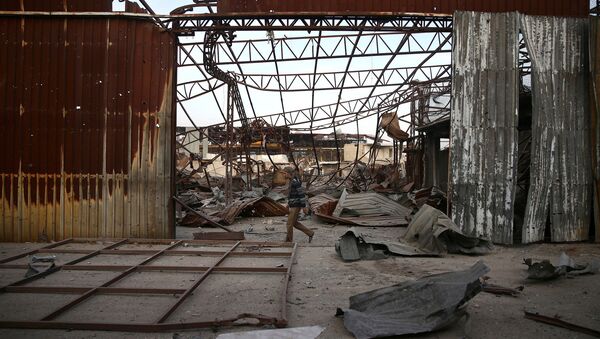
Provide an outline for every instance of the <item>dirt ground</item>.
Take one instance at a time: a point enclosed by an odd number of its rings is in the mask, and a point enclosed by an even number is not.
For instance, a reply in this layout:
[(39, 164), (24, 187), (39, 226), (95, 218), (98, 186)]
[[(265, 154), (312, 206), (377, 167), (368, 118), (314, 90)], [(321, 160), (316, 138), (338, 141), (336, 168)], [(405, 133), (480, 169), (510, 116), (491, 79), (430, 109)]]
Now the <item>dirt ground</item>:
[[(515, 247), (497, 246), (492, 254), (478, 257), (451, 255), (440, 258), (416, 258), (394, 257), (376, 261), (363, 261), (347, 263), (340, 260), (334, 249), (335, 240), (347, 230), (347, 226), (332, 226), (305, 219), (305, 225), (315, 230), (315, 237), (309, 245), (306, 235), (296, 231), (294, 237), (299, 246), (288, 291), (287, 304), (289, 327), (321, 325), (326, 328), (319, 338), (353, 338), (343, 325), (343, 320), (334, 316), (337, 307), (347, 308), (349, 297), (355, 294), (432, 274), (467, 268), (482, 259), (491, 269), (489, 282), (509, 287), (525, 286), (519, 297), (497, 296), (481, 292), (468, 304), (469, 316), (448, 329), (414, 337), (424, 338), (586, 338), (586, 335), (524, 319), (522, 310), (531, 310), (552, 316), (559, 315), (563, 320), (600, 330), (600, 274), (559, 279), (549, 282), (526, 281), (523, 258), (548, 259), (556, 263), (561, 252), (565, 252), (578, 262), (600, 260), (600, 245), (584, 243), (570, 244), (539, 244)], [(258, 309), (250, 311), (257, 313), (273, 311), (278, 302), (278, 281), (263, 279), (246, 279), (242, 278), (215, 280), (202, 287), (214, 296), (208, 300), (198, 300), (196, 304), (208, 309), (212, 307), (230, 309), (254, 304)], [(260, 329), (255, 327), (240, 327), (153, 334), (94, 331), (33, 330), (0, 329), (0, 338), (116, 338), (127, 337), (158, 338), (215, 338), (218, 334), (236, 331)], [(240, 219), (231, 229), (238, 231), (248, 231), (246, 240), (283, 241), (285, 237), (285, 217)], [(360, 232), (395, 241), (406, 228), (359, 228)], [(25, 305), (2, 305), (0, 315), (11, 313), (37, 313), (36, 309), (45, 306), (33, 301)], [(112, 297), (97, 301), (98, 320), (110, 319), (110, 308), (126, 299)], [(0, 258), (25, 251), (45, 244), (25, 244), (1, 243)], [(144, 284), (161, 286), (169, 280), (150, 274), (135, 277)], [(162, 300), (148, 300), (141, 305), (151, 317), (163, 305)], [(176, 236), (180, 239), (190, 239), (197, 228), (179, 228)], [(183, 310), (182, 317), (192, 319), (205, 309)], [(234, 303), (226, 297), (229, 288), (247, 292), (236, 294)], [(0, 276), (0, 284), (4, 285), (15, 277)], [(145, 318), (142, 313), (133, 319)], [(215, 229), (202, 229), (209, 232)]]

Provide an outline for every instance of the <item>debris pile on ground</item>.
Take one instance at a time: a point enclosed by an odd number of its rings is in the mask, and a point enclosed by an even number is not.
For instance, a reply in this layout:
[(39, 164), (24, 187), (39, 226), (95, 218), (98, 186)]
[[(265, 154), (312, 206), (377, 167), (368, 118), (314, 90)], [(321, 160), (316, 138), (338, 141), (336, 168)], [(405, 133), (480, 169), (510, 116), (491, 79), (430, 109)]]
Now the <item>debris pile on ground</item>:
[(573, 276), (587, 274), (594, 274), (600, 271), (600, 262), (596, 261), (592, 261), (584, 264), (576, 264), (568, 255), (563, 252), (560, 256), (558, 261), (558, 265), (554, 266), (549, 260), (543, 260), (540, 262), (535, 262), (530, 258), (524, 259), (524, 264), (528, 266), (527, 273), (527, 278), (534, 280), (550, 280), (555, 279), (561, 276)]
[(342, 311), (338, 309), (337, 315), (343, 316), (345, 326), (357, 339), (393, 336), (430, 332), (444, 328), (454, 323), (466, 314), (466, 303), (482, 290), (480, 278), (490, 270), (481, 260), (467, 270), (433, 275), (417, 280), (375, 290), (350, 297), (350, 308)]

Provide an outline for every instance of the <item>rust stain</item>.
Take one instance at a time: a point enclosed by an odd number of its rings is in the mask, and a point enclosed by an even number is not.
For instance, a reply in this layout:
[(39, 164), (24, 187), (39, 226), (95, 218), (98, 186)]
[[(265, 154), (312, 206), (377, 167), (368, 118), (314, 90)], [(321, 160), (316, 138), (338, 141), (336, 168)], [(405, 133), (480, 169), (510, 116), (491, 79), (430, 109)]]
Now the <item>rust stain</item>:
[[(0, 148), (4, 155), (0, 160), (0, 241), (35, 241), (40, 239), (57, 240), (75, 236), (104, 237), (169, 237), (173, 226), (169, 208), (173, 176), (171, 172), (170, 137), (174, 128), (172, 82), (174, 69), (175, 45), (172, 37), (151, 22), (121, 18), (107, 18), (88, 20), (73, 18), (18, 18), (2, 17), (0, 21), (0, 36), (6, 37), (0, 43), (9, 53), (0, 53), (0, 67), (4, 80), (0, 82), (0, 101), (4, 106), (6, 123), (0, 124)], [(62, 10), (85, 10), (85, 3), (97, 9), (111, 1), (81, 1), (76, 4), (60, 0)], [(24, 10), (31, 10), (30, 6), (51, 6), (52, 1), (24, 1)]]

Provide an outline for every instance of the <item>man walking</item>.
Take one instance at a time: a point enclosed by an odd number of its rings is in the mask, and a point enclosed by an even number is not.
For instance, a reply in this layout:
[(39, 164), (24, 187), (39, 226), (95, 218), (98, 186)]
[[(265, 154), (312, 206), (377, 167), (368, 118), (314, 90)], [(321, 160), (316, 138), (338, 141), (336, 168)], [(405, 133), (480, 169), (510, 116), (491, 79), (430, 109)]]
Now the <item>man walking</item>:
[(286, 242), (293, 242), (293, 229), (296, 228), (302, 231), (309, 237), (308, 242), (310, 243), (314, 235), (314, 231), (311, 230), (298, 221), (299, 211), (306, 206), (306, 200), (304, 190), (302, 186), (302, 183), (295, 172), (290, 182), (290, 186), (288, 200), (289, 211), (287, 225), (287, 233)]

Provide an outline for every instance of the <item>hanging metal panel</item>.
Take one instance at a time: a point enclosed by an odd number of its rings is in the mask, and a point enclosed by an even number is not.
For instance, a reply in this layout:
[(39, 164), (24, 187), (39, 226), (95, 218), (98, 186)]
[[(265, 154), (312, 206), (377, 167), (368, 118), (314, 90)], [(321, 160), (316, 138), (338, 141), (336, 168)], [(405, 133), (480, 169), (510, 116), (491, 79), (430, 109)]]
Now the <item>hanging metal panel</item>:
[(172, 195), (173, 191), (172, 147), (174, 136), (173, 86), (175, 45), (172, 37), (150, 21), (118, 18), (78, 18), (22, 17), (14, 16), (0, 18), (0, 73), (4, 75), (0, 81), (0, 150), (3, 155), (0, 159), (0, 241), (31, 241), (58, 240), (73, 237), (134, 237), (165, 238), (173, 235)]
[(595, 238), (596, 242), (600, 242), (600, 138), (600, 48), (600, 18), (591, 15), (590, 20), (590, 54), (591, 58), (590, 62), (591, 72), (591, 92), (592, 96), (591, 115), (591, 123), (592, 143), (591, 147), (592, 159), (592, 167), (594, 183), (594, 210)]
[(547, 219), (551, 224), (551, 239), (556, 242), (588, 240), (591, 206), (591, 176), (590, 149), (586, 55), (588, 21), (584, 19), (527, 16), (521, 15), (521, 26), (532, 61), (532, 84), (533, 102), (531, 180), (523, 229), (523, 241), (527, 243), (543, 240)]
[(473, 12), (457, 12), (454, 17), (453, 74), (453, 97), (451, 123), (451, 195), (453, 220), (467, 235), (488, 239), (496, 243), (511, 244), (513, 240), (513, 225), (517, 146), (518, 68), (517, 64), (518, 50), (518, 17), (516, 13), (497, 14)]

